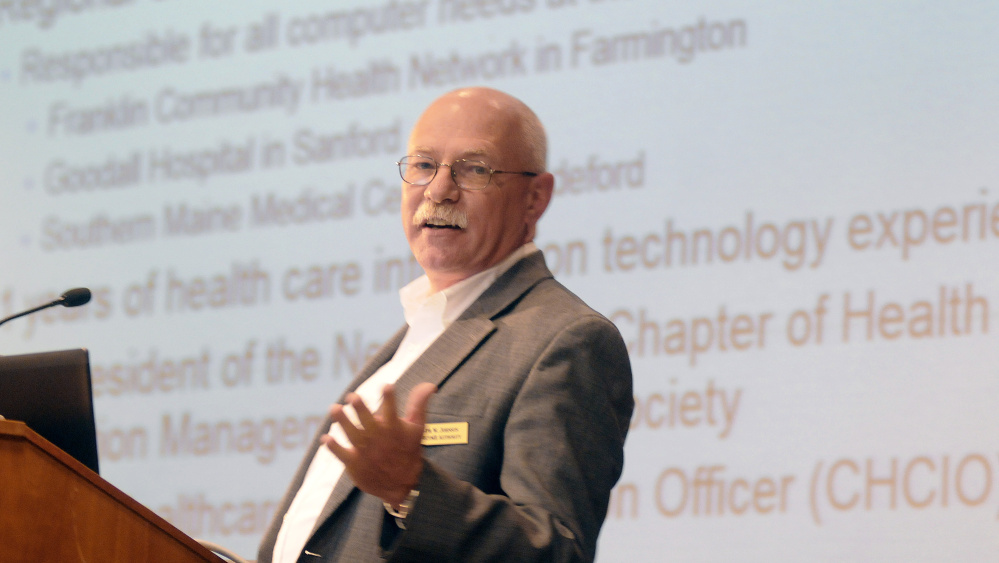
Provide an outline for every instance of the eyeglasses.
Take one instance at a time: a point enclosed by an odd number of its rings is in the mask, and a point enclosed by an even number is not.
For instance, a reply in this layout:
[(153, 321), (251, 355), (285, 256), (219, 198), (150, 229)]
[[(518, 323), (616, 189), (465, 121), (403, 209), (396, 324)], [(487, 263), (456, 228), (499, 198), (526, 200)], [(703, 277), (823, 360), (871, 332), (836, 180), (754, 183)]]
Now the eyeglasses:
[(470, 190), (482, 190), (488, 185), (493, 174), (516, 174), (528, 177), (533, 177), (539, 174), (532, 172), (515, 172), (495, 170), (489, 167), (486, 163), (476, 160), (460, 159), (448, 164), (438, 163), (432, 158), (419, 155), (410, 155), (402, 158), (397, 163), (401, 178), (408, 184), (419, 186), (426, 186), (434, 179), (440, 166), (446, 166), (450, 168), (451, 176), (456, 185), (463, 189)]

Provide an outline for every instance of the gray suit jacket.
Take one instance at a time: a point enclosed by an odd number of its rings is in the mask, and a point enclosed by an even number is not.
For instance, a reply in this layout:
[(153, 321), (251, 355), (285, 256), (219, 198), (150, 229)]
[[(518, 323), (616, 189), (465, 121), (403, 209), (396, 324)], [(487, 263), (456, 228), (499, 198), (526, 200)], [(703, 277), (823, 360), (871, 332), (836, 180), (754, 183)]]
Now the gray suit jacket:
[[(402, 531), (377, 499), (358, 490), (346, 474), (338, 482), (305, 549), (322, 557), (302, 554), (301, 562), (432, 561), (474, 562), (479, 561), (590, 561), (594, 557), (597, 535), (606, 514), (609, 495), (623, 468), (623, 446), (633, 407), (631, 371), (626, 349), (617, 328), (553, 279), (539, 251), (522, 259), (503, 275), (458, 318), (402, 376), (396, 385), (401, 409), (414, 385), (428, 380), (440, 388), (428, 405), (428, 422), (468, 422), (468, 444), (424, 446), (425, 467), (419, 482), (420, 495)], [(320, 444), (318, 434), (293, 480), (260, 547), (259, 562), (270, 562), (281, 520), (303, 480), (307, 467)], [(351, 391), (392, 357), (406, 331), (404, 327), (372, 358), (347, 389)]]

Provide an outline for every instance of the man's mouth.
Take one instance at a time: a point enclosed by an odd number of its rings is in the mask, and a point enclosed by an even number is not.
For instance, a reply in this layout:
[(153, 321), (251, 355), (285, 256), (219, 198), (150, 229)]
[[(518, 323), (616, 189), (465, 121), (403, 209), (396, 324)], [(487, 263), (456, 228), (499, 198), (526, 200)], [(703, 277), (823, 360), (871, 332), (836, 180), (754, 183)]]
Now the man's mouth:
[(422, 227), (432, 229), (444, 229), (461, 230), (461, 227), (443, 220), (435, 219), (429, 219), (422, 224)]

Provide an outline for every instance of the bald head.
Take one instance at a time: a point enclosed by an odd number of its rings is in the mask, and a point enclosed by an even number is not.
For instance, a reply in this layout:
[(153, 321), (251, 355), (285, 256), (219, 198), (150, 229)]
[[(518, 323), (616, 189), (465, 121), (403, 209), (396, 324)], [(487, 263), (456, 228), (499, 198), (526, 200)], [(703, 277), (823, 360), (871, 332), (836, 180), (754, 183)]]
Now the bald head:
[(471, 115), (489, 117), (494, 121), (493, 126), (503, 133), (508, 145), (503, 147), (506, 152), (517, 159), (525, 169), (540, 172), (546, 170), (547, 162), (547, 139), (545, 131), (538, 117), (528, 106), (518, 99), (501, 91), (484, 87), (470, 87), (453, 91), (443, 95), (429, 105), (419, 120), (430, 117), (459, 120), (466, 119)]

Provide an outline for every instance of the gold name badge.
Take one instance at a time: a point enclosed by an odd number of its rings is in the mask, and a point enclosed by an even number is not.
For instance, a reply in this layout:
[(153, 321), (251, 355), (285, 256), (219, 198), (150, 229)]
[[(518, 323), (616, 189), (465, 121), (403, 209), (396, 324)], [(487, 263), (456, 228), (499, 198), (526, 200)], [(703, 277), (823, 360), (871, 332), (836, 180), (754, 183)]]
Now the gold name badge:
[(422, 439), (421, 444), (425, 446), (464, 444), (468, 444), (468, 422), (453, 422), (449, 423), (426, 423)]

